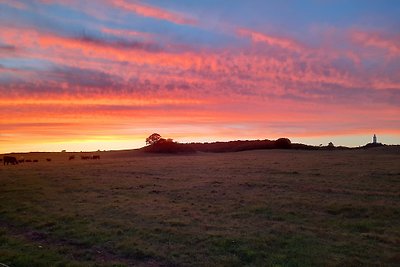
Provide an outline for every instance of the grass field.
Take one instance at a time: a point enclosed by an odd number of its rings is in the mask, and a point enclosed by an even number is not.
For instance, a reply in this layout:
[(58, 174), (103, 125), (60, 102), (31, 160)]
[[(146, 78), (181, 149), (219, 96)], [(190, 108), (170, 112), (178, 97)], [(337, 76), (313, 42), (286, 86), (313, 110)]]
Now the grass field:
[[(81, 160), (78, 152), (75, 160), (68, 161), (69, 153), (26, 154), (25, 158), (39, 159), (39, 163), (26, 163), (13, 166), (0, 166), (0, 263), (12, 266), (246, 266), (400, 266), (400, 150), (397, 146), (365, 150), (325, 151), (265, 150), (233, 153), (198, 153), (191, 155), (145, 155), (138, 152), (100, 152), (101, 160)], [(53, 158), (47, 163), (44, 158)]]

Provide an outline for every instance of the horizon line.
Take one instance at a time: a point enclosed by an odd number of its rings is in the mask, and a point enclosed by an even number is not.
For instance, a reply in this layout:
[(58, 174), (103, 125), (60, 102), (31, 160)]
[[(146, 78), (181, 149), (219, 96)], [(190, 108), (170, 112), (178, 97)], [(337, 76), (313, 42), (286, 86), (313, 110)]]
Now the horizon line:
[[(85, 150), (69, 150), (65, 149), (59, 150), (52, 150), (22, 151), (0, 152), (1, 155), (8, 154), (17, 154), (40, 153), (86, 153), (105, 152), (126, 151), (135, 150), (139, 150), (150, 145), (143, 145), (145, 146), (130, 148), (123, 148), (107, 149)], [(175, 143), (184, 144), (205, 144), (220, 143), (224, 143), (240, 141), (276, 141), (281, 138), (276, 139), (239, 139), (224, 141), (218, 141), (202, 142), (198, 141), (188, 142), (180, 142), (174, 141)], [(370, 142), (363, 145), (353, 146), (339, 145), (341, 144), (335, 145), (333, 142), (335, 148), (346, 148), (353, 149), (360, 148), (373, 142)], [(299, 144), (308, 146), (313, 147), (327, 147), (329, 143), (325, 145), (319, 144), (321, 145), (316, 145), (299, 142), (292, 142), (292, 144)], [(386, 146), (400, 146), (400, 144), (388, 144), (379, 142), (377, 143)], [(282, 138), (286, 138), (290, 140), (290, 138), (284, 137), (280, 137)]]

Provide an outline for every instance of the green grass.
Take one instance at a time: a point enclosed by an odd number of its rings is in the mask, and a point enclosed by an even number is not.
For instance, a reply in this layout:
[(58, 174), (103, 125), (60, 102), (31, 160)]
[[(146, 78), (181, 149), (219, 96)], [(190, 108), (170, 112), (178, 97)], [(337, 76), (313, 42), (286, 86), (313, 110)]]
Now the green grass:
[(400, 153), (386, 150), (352, 151), (286, 151), (274, 150), (219, 154), (199, 154), (183, 156), (150, 156), (113, 152), (103, 153), (100, 161), (68, 161), (61, 153), (44, 155), (53, 158), (52, 162), (0, 167), (0, 262), (12, 266), (248, 266), (396, 266), (400, 258), (400, 165)]

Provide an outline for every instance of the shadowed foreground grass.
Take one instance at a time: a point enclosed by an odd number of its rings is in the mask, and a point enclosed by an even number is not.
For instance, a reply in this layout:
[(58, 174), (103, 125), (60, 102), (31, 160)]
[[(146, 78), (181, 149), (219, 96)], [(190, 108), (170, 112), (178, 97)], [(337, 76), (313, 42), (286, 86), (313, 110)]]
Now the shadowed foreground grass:
[(96, 161), (68, 160), (68, 156), (58, 153), (37, 155), (44, 158), (53, 157), (52, 161), (0, 167), (0, 262), (12, 266), (260, 266), (339, 266), (374, 265), (394, 266), (400, 262), (400, 152), (397, 148), (348, 151), (282, 151), (278, 150), (217, 154), (200, 153), (183, 156), (156, 155), (146, 156), (134, 152), (122, 154), (102, 151), (102, 159)]

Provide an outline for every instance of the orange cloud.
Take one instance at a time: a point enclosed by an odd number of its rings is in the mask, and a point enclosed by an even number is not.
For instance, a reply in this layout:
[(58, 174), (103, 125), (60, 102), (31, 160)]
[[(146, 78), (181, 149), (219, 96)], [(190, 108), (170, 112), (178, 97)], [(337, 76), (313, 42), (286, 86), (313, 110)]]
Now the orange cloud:
[[(227, 99), (220, 98), (198, 99), (166, 99), (165, 101), (156, 94), (143, 99), (117, 95), (111, 93), (107, 96), (98, 96), (82, 98), (67, 95), (63, 97), (52, 95), (38, 97), (36, 101), (30, 97), (11, 99), (4, 97), (0, 100), (0, 128), (4, 129), (0, 135), (0, 142), (6, 145), (1, 148), (5, 150), (9, 143), (14, 145), (13, 151), (20, 144), (23, 151), (32, 148), (24, 143), (43, 144), (58, 142), (70, 150), (69, 142), (82, 143), (81, 147), (88, 149), (93, 146), (83, 145), (93, 141), (96, 149), (108, 148), (106, 143), (103, 147), (101, 142), (108, 140), (125, 140), (125, 148), (130, 147), (134, 138), (144, 139), (146, 133), (159, 132), (163, 135), (183, 141), (235, 139), (274, 138), (285, 136), (292, 138), (320, 135), (362, 134), (378, 126), (381, 133), (400, 134), (397, 127), (398, 109), (375, 105), (374, 119), (370, 117), (369, 109), (361, 109), (357, 106), (319, 103), (305, 104), (292, 100), (265, 100), (255, 97)], [(140, 142), (134, 146), (145, 145)], [(8, 116), (11, 111), (13, 116)]]

